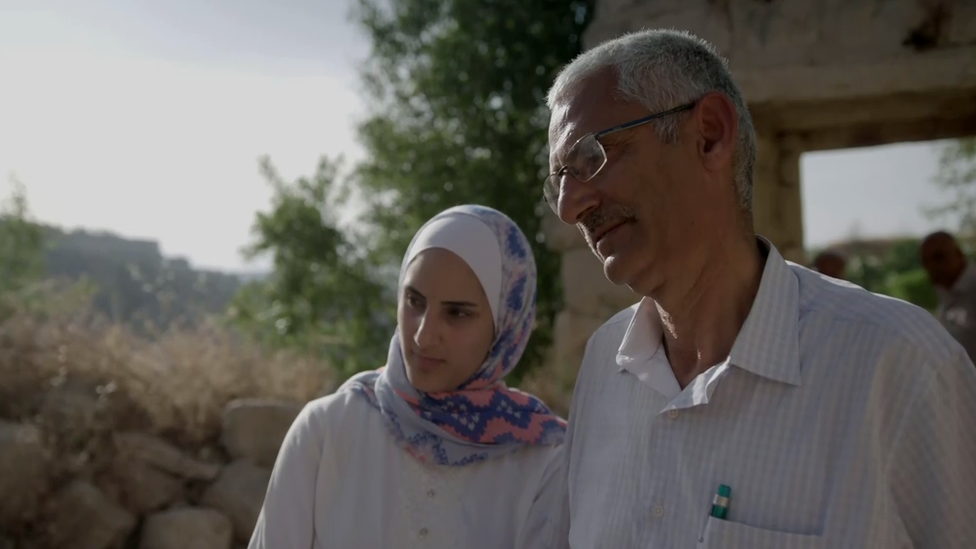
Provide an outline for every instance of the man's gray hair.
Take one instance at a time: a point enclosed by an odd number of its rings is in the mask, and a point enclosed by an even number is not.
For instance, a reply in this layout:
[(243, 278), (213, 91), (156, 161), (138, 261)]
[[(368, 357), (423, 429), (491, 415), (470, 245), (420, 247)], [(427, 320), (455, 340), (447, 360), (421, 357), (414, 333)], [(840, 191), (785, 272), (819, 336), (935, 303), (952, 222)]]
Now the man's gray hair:
[[(612, 69), (617, 79), (618, 94), (623, 100), (639, 102), (653, 113), (670, 109), (697, 100), (708, 92), (718, 91), (729, 97), (734, 104), (738, 115), (738, 139), (733, 161), (734, 183), (740, 207), (751, 216), (752, 208), (753, 169), (756, 156), (756, 137), (751, 117), (741, 91), (732, 79), (726, 60), (719, 55), (711, 44), (687, 32), (673, 30), (655, 29), (630, 33), (604, 43), (579, 55), (560, 72), (548, 93), (547, 102), (550, 110), (568, 94), (588, 78), (607, 69)], [(677, 116), (665, 117), (653, 123), (663, 141), (673, 143), (678, 140)]]

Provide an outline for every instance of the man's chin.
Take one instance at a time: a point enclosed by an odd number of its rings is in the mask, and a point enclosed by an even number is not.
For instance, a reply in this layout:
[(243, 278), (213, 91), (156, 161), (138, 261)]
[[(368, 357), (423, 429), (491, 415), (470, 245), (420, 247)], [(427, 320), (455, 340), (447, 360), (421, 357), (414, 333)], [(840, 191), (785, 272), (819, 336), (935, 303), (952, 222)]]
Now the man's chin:
[(627, 270), (625, 264), (617, 254), (612, 254), (605, 258), (602, 257), (605, 277), (615, 285), (622, 285), (627, 284), (629, 280), (626, 274)]
[(632, 269), (628, 266), (623, 254), (618, 251), (611, 252), (605, 258), (592, 244), (590, 248), (594, 255), (602, 262), (605, 278), (615, 285), (630, 285), (631, 279), (630, 272)]

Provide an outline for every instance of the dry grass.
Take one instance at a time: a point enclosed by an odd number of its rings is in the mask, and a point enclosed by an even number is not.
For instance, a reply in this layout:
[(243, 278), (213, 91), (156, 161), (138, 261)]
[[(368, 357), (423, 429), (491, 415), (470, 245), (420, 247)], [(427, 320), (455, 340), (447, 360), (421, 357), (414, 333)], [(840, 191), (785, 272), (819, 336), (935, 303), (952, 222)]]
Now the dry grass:
[[(55, 434), (59, 453), (83, 453), (104, 434), (129, 428), (163, 436), (190, 450), (214, 445), (219, 437), (222, 412), (229, 401), (243, 397), (270, 398), (304, 402), (335, 390), (339, 379), (323, 360), (296, 352), (267, 350), (243, 339), (217, 322), (205, 322), (192, 329), (171, 329), (149, 339), (94, 316), (84, 296), (67, 287), (48, 282), (27, 299), (0, 301), (0, 419), (41, 423), (45, 431)], [(557, 366), (563, 361), (553, 360), (524, 379), (521, 387), (542, 397), (556, 412), (566, 415), (576, 373)], [(44, 398), (60, 388), (70, 397), (90, 398), (96, 404), (93, 418), (62, 398), (49, 407)]]
[(167, 330), (152, 340), (137, 336), (123, 327), (111, 325), (98, 318), (66, 288), (49, 285), (44, 291), (44, 302), (59, 305), (56, 309), (47, 306), (42, 313), (13, 305), (0, 323), (0, 418), (23, 420), (31, 418), (39, 409), (38, 397), (59, 386), (90, 392), (108, 416), (102, 418), (114, 428), (139, 428), (148, 432), (178, 437), (183, 444), (204, 444), (217, 438), (222, 411), (229, 401), (241, 397), (277, 398), (303, 402), (334, 390), (336, 381), (331, 369), (322, 360), (292, 352), (265, 350), (240, 338), (216, 322), (205, 322), (195, 328)]
[[(205, 322), (191, 329), (171, 329), (149, 339), (94, 316), (85, 299), (70, 288), (48, 283), (38, 291), (44, 310), (25, 307), (19, 302), (0, 304), (0, 419), (36, 421), (43, 418), (43, 396), (60, 387), (91, 396), (98, 403), (98, 427), (104, 430), (137, 429), (166, 437), (187, 447), (200, 447), (217, 441), (222, 413), (229, 400), (245, 397), (270, 398), (304, 402), (335, 390), (339, 381), (331, 367), (319, 358), (295, 352), (267, 350), (241, 338), (217, 322)], [(559, 360), (551, 360), (524, 379), (520, 387), (541, 397), (557, 412), (566, 416), (576, 374)], [(51, 427), (63, 432), (73, 428), (81, 439), (94, 425), (71, 425), (85, 418), (61, 417)]]

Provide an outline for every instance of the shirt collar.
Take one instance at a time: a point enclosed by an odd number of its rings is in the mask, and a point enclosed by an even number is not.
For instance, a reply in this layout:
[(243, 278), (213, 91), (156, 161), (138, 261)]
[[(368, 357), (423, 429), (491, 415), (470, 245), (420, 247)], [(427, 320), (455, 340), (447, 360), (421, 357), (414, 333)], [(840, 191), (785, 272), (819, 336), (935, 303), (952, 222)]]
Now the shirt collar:
[(801, 381), (798, 325), (799, 321), (799, 282), (796, 275), (777, 249), (764, 237), (756, 237), (768, 253), (758, 292), (749, 314), (730, 352), (730, 360), (732, 364), (762, 377), (798, 386)]
[[(760, 245), (768, 254), (756, 297), (745, 322), (733, 345), (729, 358), (730, 364), (765, 378), (794, 385), (800, 385), (799, 337), (798, 330), (799, 304), (799, 282), (789, 265), (774, 246), (766, 238), (757, 236)], [(616, 356), (616, 361), (621, 370), (626, 370), (634, 374), (663, 394), (670, 394), (678, 386), (666, 361), (658, 360), (658, 353), (663, 357), (662, 332), (657, 309), (653, 300), (645, 297), (640, 302), (622, 340)], [(662, 367), (667, 369), (670, 379), (663, 379)]]
[(661, 345), (661, 340), (663, 333), (658, 312), (654, 301), (648, 297), (643, 297), (637, 306), (624, 335), (617, 353), (616, 360), (617, 364), (625, 369), (631, 364), (648, 360), (656, 354)]
[(638, 305), (623, 338), (615, 359), (621, 371), (627, 371), (636, 377), (642, 383), (670, 399), (681, 393), (681, 389), (673, 373), (662, 344), (663, 331), (655, 301), (645, 296)]

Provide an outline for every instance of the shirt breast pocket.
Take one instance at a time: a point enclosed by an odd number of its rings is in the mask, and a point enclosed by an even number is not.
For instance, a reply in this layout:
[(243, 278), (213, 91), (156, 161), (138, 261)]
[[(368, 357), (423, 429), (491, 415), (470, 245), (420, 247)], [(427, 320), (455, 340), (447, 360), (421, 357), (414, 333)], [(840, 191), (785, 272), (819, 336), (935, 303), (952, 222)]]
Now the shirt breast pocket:
[(797, 534), (758, 528), (739, 523), (708, 517), (704, 532), (698, 545), (701, 549), (817, 549), (827, 547), (822, 537), (818, 536)]

